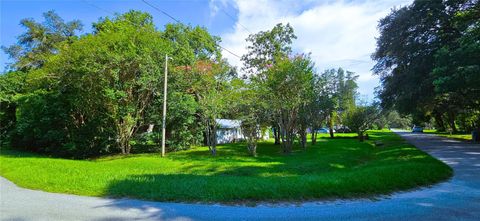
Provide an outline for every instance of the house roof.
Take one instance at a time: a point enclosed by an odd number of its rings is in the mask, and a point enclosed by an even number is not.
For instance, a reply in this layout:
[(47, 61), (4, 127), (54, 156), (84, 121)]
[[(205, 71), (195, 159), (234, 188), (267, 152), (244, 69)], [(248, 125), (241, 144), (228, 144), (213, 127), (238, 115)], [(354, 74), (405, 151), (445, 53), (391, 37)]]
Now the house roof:
[(218, 128), (226, 128), (224, 129), (233, 128), (239, 128), (241, 124), (241, 122), (240, 120), (226, 119), (215, 119), (216, 122), (218, 126)]

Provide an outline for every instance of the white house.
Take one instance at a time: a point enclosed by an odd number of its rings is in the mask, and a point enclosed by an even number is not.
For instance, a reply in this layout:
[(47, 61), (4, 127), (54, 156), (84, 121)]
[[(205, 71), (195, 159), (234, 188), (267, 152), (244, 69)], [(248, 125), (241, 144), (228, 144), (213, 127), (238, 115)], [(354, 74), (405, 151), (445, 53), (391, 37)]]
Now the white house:
[(216, 119), (217, 129), (216, 135), (217, 137), (217, 143), (220, 144), (229, 143), (233, 143), (244, 139), (241, 129), (241, 121), (239, 120), (223, 119)]
[[(242, 141), (244, 138), (241, 128), (241, 121), (239, 120), (225, 119), (216, 119), (217, 127), (217, 133), (216, 131), (217, 139), (217, 143), (220, 144), (229, 143), (233, 143), (238, 141)], [(269, 135), (268, 130), (263, 134), (262, 139), (266, 140), (269, 139)], [(261, 131), (258, 131), (259, 135), (260, 135)]]

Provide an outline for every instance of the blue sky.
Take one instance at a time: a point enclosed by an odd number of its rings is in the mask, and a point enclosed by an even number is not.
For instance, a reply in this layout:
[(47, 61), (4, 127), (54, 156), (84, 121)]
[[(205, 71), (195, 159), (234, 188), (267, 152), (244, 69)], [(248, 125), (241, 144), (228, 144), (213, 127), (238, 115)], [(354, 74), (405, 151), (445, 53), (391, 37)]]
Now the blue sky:
[[(343, 67), (360, 75), (359, 84), (359, 92), (364, 98), (372, 99), (374, 88), (379, 85), (378, 77), (372, 75), (370, 70), (374, 63), (370, 58), (370, 54), (375, 50), (375, 37), (377, 33), (376, 26), (379, 19), (383, 17), (394, 7), (410, 4), (412, 0), (308, 0), (154, 0), (146, 0), (187, 24), (204, 26), (213, 34), (222, 37), (222, 46), (239, 55), (245, 53), (245, 38), (251, 33), (269, 29), (279, 22), (289, 23), (293, 26), (298, 37), (293, 46), (296, 53), (311, 53), (319, 72), (329, 68)], [(125, 12), (132, 9), (145, 11), (151, 13), (158, 28), (162, 28), (165, 23), (172, 22), (171, 19), (145, 4), (140, 0), (0, 0), (0, 12), (1, 32), (0, 39), (1, 45), (7, 46), (16, 42), (16, 37), (25, 31), (18, 23), (22, 18), (33, 18), (37, 21), (42, 21), (42, 13), (50, 10), (54, 10), (67, 21), (78, 19), (84, 24), (84, 33), (91, 31), (91, 23), (97, 21), (100, 17), (111, 16), (110, 12)], [(223, 54), (233, 65), (241, 67), (241, 62), (232, 55), (225, 52)], [(10, 61), (2, 51), (0, 59), (0, 70), (3, 71), (6, 63)], [(91, 3), (103, 9), (95, 8)]]

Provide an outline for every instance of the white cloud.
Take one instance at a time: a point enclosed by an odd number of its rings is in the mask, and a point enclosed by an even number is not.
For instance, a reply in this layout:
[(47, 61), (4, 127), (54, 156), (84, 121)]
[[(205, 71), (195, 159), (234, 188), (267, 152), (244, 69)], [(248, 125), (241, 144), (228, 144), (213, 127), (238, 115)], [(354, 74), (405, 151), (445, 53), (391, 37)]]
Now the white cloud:
[[(377, 76), (372, 76), (370, 69), (375, 63), (369, 58), (375, 49), (375, 37), (379, 34), (376, 28), (379, 20), (390, 12), (391, 8), (410, 4), (412, 0), (397, 0), (389, 1), (373, 0), (351, 1), (315, 1), (309, 0), (285, 1), (268, 0), (248, 1), (237, 0), (230, 2), (238, 11), (236, 24), (232, 32), (228, 32), (221, 35), (224, 47), (239, 55), (246, 53), (246, 45), (245, 38), (251, 33), (271, 29), (276, 23), (290, 23), (293, 27), (298, 38), (293, 45), (295, 51), (300, 53), (311, 52), (313, 58), (316, 63), (318, 71), (323, 71), (324, 69), (341, 67), (359, 74), (359, 92), (373, 99), (373, 88), (379, 84)], [(231, 64), (241, 67), (242, 63), (234, 56), (225, 51), (224, 55)], [(211, 1), (211, 7), (222, 7), (219, 3), (224, 5), (226, 1)], [(249, 31), (241, 26), (247, 27)]]

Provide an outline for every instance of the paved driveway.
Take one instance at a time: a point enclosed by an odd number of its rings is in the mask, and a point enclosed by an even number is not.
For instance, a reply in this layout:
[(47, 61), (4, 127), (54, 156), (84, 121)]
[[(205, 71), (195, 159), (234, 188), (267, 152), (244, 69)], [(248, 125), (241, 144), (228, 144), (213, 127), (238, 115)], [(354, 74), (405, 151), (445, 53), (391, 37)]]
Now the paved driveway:
[(409, 192), (400, 193), (378, 200), (358, 200), (306, 203), (299, 205), (260, 205), (255, 207), (149, 202), (145, 201), (110, 199), (50, 193), (19, 188), (7, 180), (0, 177), (0, 199), (1, 203), (0, 216), (2, 220), (169, 220), (348, 220), (455, 220), (480, 220), (480, 145), (476, 145), (443, 139), (433, 135), (398, 132), (401, 136), (413, 144), (447, 163), (454, 168), (455, 174), (451, 180), (431, 187)]

